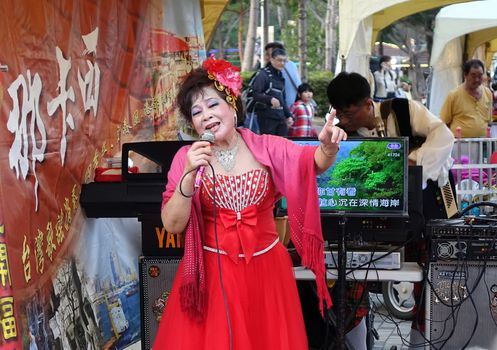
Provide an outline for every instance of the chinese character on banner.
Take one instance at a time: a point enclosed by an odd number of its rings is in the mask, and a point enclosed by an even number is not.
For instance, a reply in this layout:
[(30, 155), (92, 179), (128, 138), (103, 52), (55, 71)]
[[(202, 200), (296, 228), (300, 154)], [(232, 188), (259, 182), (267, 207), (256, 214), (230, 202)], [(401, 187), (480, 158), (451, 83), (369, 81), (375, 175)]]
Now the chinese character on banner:
[(13, 297), (9, 296), (10, 297), (4, 297), (0, 298), (0, 325), (2, 329), (3, 340), (15, 339), (17, 337), (17, 333), (16, 322), (14, 314), (14, 301)]
[[(83, 97), (84, 109), (85, 112), (93, 108), (93, 114), (96, 118), (97, 113), (100, 83), (100, 70), (97, 63), (93, 64), (90, 60), (86, 60), (89, 71), (83, 77), (78, 67), (78, 82), (82, 97)], [(83, 54), (92, 54), (96, 55), (96, 50), (98, 39), (98, 34), (99, 30), (97, 27), (94, 31), (86, 35), (82, 36), (86, 49)]]
[[(27, 79), (22, 75), (19, 75), (15, 81), (8, 87), (8, 92), (13, 101), (12, 105), (12, 109), (9, 114), (7, 125), (8, 130), (15, 135), (13, 142), (9, 151), (9, 164), (10, 168), (15, 170), (17, 179), (21, 176), (25, 181), (28, 174), (30, 154), (30, 140), (31, 142), (31, 170), (35, 179), (35, 210), (38, 211), (38, 188), (39, 184), (36, 169), (36, 162), (43, 162), (45, 151), (47, 144), (47, 135), (43, 121), (40, 114), (39, 103), (42, 87), (42, 82), (39, 75), (35, 74), (32, 82), (30, 69), (26, 71)], [(22, 102), (18, 101), (18, 96), (22, 96)]]
[(7, 251), (7, 247), (6, 243), (2, 242), (0, 242), (0, 286), (4, 288), (8, 286), (10, 287), (11, 283), (9, 267)]
[(23, 244), (22, 260), (24, 272), (25, 282), (28, 283), (31, 279), (31, 269), (30, 252), (30, 248), (27, 242), (27, 238), (25, 234)]
[(67, 132), (67, 125), (73, 130), (75, 129), (73, 117), (69, 112), (66, 116), (67, 104), (67, 100), (74, 102), (75, 100), (75, 95), (72, 87), (66, 90), (66, 86), (68, 74), (71, 68), (71, 60), (66, 60), (63, 56), (62, 52), (59, 47), (56, 47), (56, 56), (59, 66), (59, 81), (58, 85), (59, 91), (59, 95), (51, 101), (47, 103), (47, 109), (49, 116), (52, 116), (60, 106), (62, 113), (62, 133), (60, 147), (61, 164), (64, 165), (65, 157), (67, 146), (66, 134)]

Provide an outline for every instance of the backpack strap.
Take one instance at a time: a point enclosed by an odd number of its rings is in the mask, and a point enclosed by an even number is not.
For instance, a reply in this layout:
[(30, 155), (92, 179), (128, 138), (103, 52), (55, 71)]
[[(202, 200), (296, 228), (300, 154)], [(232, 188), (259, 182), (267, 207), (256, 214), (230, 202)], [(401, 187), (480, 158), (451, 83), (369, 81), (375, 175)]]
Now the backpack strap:
[(415, 136), (413, 135), (410, 120), (409, 103), (408, 99), (400, 98), (395, 98), (383, 101), (380, 105), (380, 113), (385, 125), (385, 133), (386, 131), (387, 123), (387, 119), (390, 114), (393, 114), (396, 124), (397, 131), (399, 135), (404, 136), (409, 138), (409, 150), (411, 151), (419, 147), (423, 144), (426, 139), (425, 137)]
[[(392, 108), (392, 99), (387, 99), (380, 103), (380, 114), (386, 129), (387, 124), (387, 120), (389, 115), (390, 115)], [(386, 134), (386, 130), (385, 128), (385, 132)]]
[(393, 98), (395, 99), (391, 99), (392, 108), (396, 118), (400, 134), (400, 135), (407, 136), (411, 139), (413, 137), (411, 125), (410, 120), (409, 103), (407, 99), (397, 98)]
[(297, 85), (288, 71), (286, 67), (283, 68), (283, 69), (286, 73), (286, 74), (288, 77), (293, 87), (294, 87), (297, 91), (298, 87)]
[(273, 82), (272, 79), (272, 73), (270, 69), (267, 66), (263, 68), (266, 73), (268, 77), (269, 83), (269, 87), (263, 92), (266, 94), (268, 94), (272, 89)]

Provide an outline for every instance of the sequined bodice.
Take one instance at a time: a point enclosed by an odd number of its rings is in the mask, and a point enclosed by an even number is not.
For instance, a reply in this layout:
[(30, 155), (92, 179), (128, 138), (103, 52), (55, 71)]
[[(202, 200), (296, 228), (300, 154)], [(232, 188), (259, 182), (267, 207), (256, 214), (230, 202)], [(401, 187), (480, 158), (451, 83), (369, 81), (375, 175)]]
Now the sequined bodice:
[[(202, 212), (205, 226), (204, 243), (209, 246), (215, 246), (215, 237), (214, 222), (217, 229), (220, 249), (227, 251), (230, 256), (234, 257), (239, 253), (245, 254), (250, 258), (254, 251), (265, 247), (276, 239), (277, 235), (273, 218), (274, 200), (273, 184), (269, 175), (265, 169), (255, 169), (236, 176), (218, 175), (214, 179), (213, 175), (204, 175), (201, 193)], [(214, 213), (216, 213), (216, 217), (214, 221)], [(214, 199), (216, 204), (214, 207)]]
[[(230, 209), (236, 212), (240, 211), (251, 205), (255, 205), (259, 204), (267, 197), (270, 185), (269, 174), (263, 169), (256, 169), (243, 174), (235, 176), (217, 175), (215, 182), (213, 176), (209, 175), (204, 177), (202, 196), (202, 204), (212, 208), (214, 201), (214, 195), (218, 208)], [(215, 195), (213, 189), (216, 188)]]

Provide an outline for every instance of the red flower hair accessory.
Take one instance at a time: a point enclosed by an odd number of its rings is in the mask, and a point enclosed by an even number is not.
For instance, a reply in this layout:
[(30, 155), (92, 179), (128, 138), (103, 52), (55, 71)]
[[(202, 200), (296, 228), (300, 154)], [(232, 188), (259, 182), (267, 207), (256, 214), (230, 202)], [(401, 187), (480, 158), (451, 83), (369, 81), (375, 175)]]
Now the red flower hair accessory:
[(240, 75), (240, 69), (229, 62), (221, 59), (217, 59), (212, 55), (211, 57), (203, 62), (202, 68), (207, 71), (209, 79), (213, 80), (215, 88), (219, 91), (227, 93), (226, 100), (229, 103), (237, 110), (236, 104), (237, 96), (240, 96), (242, 83)]

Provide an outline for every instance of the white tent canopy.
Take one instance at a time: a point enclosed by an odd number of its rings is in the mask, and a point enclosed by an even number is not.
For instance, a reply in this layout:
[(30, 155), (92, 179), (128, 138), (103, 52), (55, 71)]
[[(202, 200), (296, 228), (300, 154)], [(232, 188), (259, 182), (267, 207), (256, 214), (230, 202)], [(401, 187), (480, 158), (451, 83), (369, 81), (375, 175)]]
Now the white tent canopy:
[(373, 22), (373, 14), (399, 3), (405, 2), (409, 0), (340, 0), (339, 5), (340, 20), (339, 25), (339, 44), (337, 66), (337, 71), (340, 71), (342, 67), (342, 57), (346, 61), (345, 68), (346, 71), (354, 71), (359, 73), (366, 77), (370, 75), (369, 68), (369, 58), (371, 53), (373, 30), (372, 32)]
[(342, 71), (342, 58), (345, 58), (345, 70), (358, 72), (366, 77), (370, 77), (369, 64), (373, 43), (379, 31), (386, 27), (395, 21), (406, 16), (433, 8), (453, 3), (463, 2), (472, 0), (340, 0), (339, 5), (340, 20), (339, 25), (339, 45), (336, 72)]
[[(438, 115), (448, 92), (462, 82), (462, 67), (465, 48), (471, 47), (472, 52), (467, 51), (468, 57), (478, 58), (485, 62), (485, 49), (483, 44), (496, 35), (497, 31), (488, 30), (490, 28), (497, 28), (497, 0), (484, 0), (448, 6), (442, 9), (436, 16), (433, 47), (431, 56), (432, 76), (430, 93), (429, 108), (434, 114)], [(465, 38), (469, 34), (474, 34), (473, 39), (467, 37), (466, 45)]]

